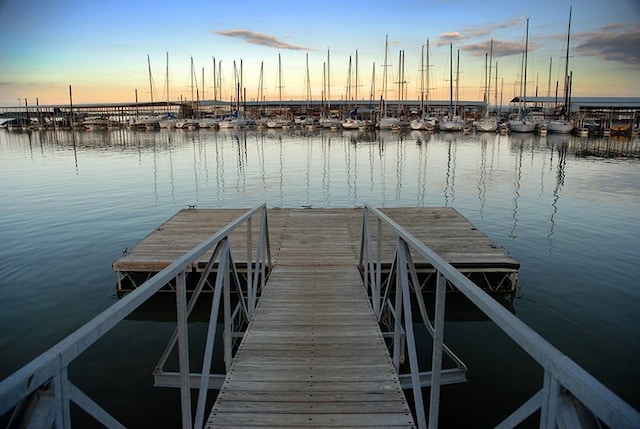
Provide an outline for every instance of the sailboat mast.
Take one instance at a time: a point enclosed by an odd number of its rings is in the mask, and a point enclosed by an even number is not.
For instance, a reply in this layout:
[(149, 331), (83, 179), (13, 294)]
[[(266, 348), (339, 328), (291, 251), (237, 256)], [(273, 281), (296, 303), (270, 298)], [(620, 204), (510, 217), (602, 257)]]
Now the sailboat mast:
[(194, 81), (193, 83), (194, 77), (194, 72), (193, 57), (191, 57), (191, 65), (190, 72), (191, 70), (190, 76), (191, 82), (191, 99), (193, 105), (194, 99)]
[(347, 76), (346, 88), (345, 101), (345, 105), (349, 105), (347, 104), (352, 100), (351, 97), (351, 78), (352, 80), (351, 71), (351, 67), (352, 63), (351, 61), (352, 59), (350, 55), (349, 57), (348, 69)]
[(328, 48), (327, 53), (327, 105), (328, 113), (329, 117), (331, 113), (331, 106), (330, 99), (331, 101), (330, 89), (331, 85), (330, 80), (331, 73), (330, 64), (330, 51)]
[(420, 67), (420, 92), (421, 96), (420, 101), (420, 111), (423, 112), (424, 110), (424, 45), (421, 45)]
[(569, 50), (570, 38), (571, 24), (572, 6), (570, 6), (569, 17), (568, 29), (567, 34), (567, 45), (565, 63), (565, 112), (568, 113), (569, 105), (568, 106), (569, 100), (569, 84), (570, 86), (569, 77)]
[(310, 109), (311, 95), (310, 83), (309, 66), (308, 57), (308, 53), (306, 53), (306, 85), (307, 109)]
[(370, 93), (369, 102), (370, 108), (372, 108), (373, 99), (375, 95), (375, 62), (373, 62), (372, 74), (371, 83)]
[(153, 98), (153, 92), (152, 75), (151, 70), (150, 59), (149, 55), (147, 55), (148, 63), (149, 84), (150, 88), (150, 95), (152, 105), (154, 101)]
[(494, 105), (497, 106), (498, 104), (498, 64), (499, 62), (497, 60), (496, 64), (495, 69), (496, 67), (495, 80), (495, 96), (494, 101), (495, 99)]
[(278, 54), (278, 81), (279, 97), (279, 101), (282, 106), (282, 81), (281, 62), (281, 56), (282, 55)]
[(529, 19), (527, 16), (526, 21), (526, 35), (525, 40), (524, 63), (524, 69), (523, 92), (523, 107), (526, 108), (526, 97), (527, 81), (527, 77), (528, 49), (528, 41), (529, 23)]
[(455, 106), (456, 114), (458, 114), (459, 92), (459, 49), (457, 50), (456, 73), (456, 91)]
[(429, 58), (429, 39), (427, 39), (426, 47), (426, 106), (428, 110), (429, 100), (430, 81), (429, 72), (430, 63)]
[(485, 104), (485, 109), (488, 102), (488, 53), (485, 53), (485, 78), (484, 93), (483, 100)]
[(354, 100), (355, 98), (355, 103), (353, 104), (357, 104), (358, 96), (358, 84), (359, 86), (358, 79), (358, 51), (356, 48), (355, 55), (355, 95)]
[(216, 57), (210, 57), (213, 61), (213, 99), (215, 102), (218, 98), (218, 91), (216, 77)]
[(489, 64), (488, 74), (487, 93), (487, 105), (490, 105), (491, 83), (491, 79), (492, 75), (491, 71), (492, 67), (491, 66), (492, 62), (493, 48), (493, 39), (491, 39), (490, 43)]
[(263, 62), (261, 62), (260, 72), (259, 77), (259, 83), (258, 90), (257, 101), (261, 103), (263, 100)]
[(452, 49), (452, 43), (450, 43), (450, 115), (453, 115), (453, 68)]
[(383, 76), (383, 89), (382, 87), (383, 96), (384, 100), (387, 100), (387, 74), (388, 58), (387, 60), (388, 52), (388, 35), (386, 35), (385, 40), (385, 53), (384, 57)]
[(165, 77), (166, 83), (165, 81), (166, 86), (166, 90), (167, 110), (167, 114), (169, 111), (169, 102), (170, 98), (169, 91), (169, 55), (167, 50), (166, 55), (166, 73), (165, 71), (166, 79)]

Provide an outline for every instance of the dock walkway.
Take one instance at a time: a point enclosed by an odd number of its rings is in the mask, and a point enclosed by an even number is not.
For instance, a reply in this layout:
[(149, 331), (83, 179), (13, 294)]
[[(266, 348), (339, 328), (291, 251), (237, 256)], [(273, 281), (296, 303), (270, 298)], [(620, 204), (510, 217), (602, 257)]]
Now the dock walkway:
[(380, 330), (370, 306), (357, 267), (358, 250), (352, 244), (352, 232), (342, 210), (332, 212), (308, 210), (291, 212), (284, 220), (274, 269), (221, 389), (208, 421), (207, 427), (245, 426), (345, 426), (413, 427), (414, 422)]

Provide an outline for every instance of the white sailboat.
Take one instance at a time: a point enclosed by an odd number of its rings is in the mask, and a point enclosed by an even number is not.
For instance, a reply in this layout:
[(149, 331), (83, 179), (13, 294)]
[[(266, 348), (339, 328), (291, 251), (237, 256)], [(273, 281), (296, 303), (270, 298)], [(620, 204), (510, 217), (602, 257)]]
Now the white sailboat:
[(527, 74), (528, 37), (529, 21), (529, 17), (526, 20), (526, 34), (525, 41), (524, 62), (523, 95), (519, 101), (517, 113), (510, 115), (508, 123), (511, 131), (515, 132), (524, 133), (533, 132), (537, 124), (526, 115), (526, 96)]
[[(265, 123), (268, 128), (285, 128), (291, 126), (291, 121), (281, 112), (280, 114), (271, 118)], [(282, 78), (281, 57), (278, 53), (278, 81), (279, 97), (280, 107), (282, 111), (282, 90), (283, 86), (282, 83)]]
[[(439, 129), (442, 131), (461, 131), (465, 125), (464, 121), (457, 113), (457, 104), (454, 108), (453, 99), (453, 71), (452, 48), (452, 44), (450, 44), (450, 111), (448, 116), (440, 119), (439, 124)], [(459, 60), (458, 62), (458, 68), (459, 66)], [(457, 78), (456, 80), (456, 86), (457, 84)], [(459, 57), (459, 50), (458, 55)]]
[(575, 128), (575, 122), (569, 118), (570, 110), (570, 90), (572, 77), (568, 71), (569, 57), (569, 51), (570, 35), (571, 23), (572, 5), (569, 12), (569, 19), (567, 35), (567, 45), (565, 63), (564, 92), (564, 104), (563, 108), (564, 112), (562, 117), (549, 121), (547, 128), (549, 132), (553, 133), (566, 134), (571, 133)]
[(331, 111), (331, 96), (330, 92), (331, 84), (330, 51), (328, 48), (327, 52), (327, 56), (326, 85), (326, 95), (327, 105), (326, 110), (323, 115), (320, 119), (320, 125), (324, 128), (331, 128), (336, 129), (340, 124), (340, 120), (332, 116)]
[(166, 61), (165, 82), (166, 98), (166, 102), (167, 110), (165, 115), (158, 123), (160, 128), (166, 129), (175, 128), (176, 124), (178, 120), (169, 110), (169, 102), (170, 98), (169, 93), (169, 55), (166, 51)]
[[(490, 46), (489, 63), (488, 61), (489, 67), (486, 63), (484, 68), (488, 71), (485, 76), (486, 79), (485, 84), (485, 112), (484, 116), (481, 120), (477, 121), (475, 125), (478, 132), (496, 132), (498, 125), (497, 117), (489, 115), (489, 104), (491, 84), (491, 67), (493, 47), (493, 39), (491, 39)], [(486, 62), (486, 56), (485, 59)]]
[[(426, 41), (426, 60), (427, 62), (425, 71), (424, 64), (424, 44), (421, 48), (421, 67), (420, 71), (421, 101), (421, 113), (420, 117), (410, 121), (410, 127), (414, 130), (419, 130), (434, 131), (437, 126), (438, 122), (437, 118), (428, 112), (429, 108), (428, 102), (429, 98), (429, 40)], [(425, 80), (424, 76), (426, 70), (427, 77), (426, 90), (425, 89)]]
[[(344, 129), (352, 130), (353, 129), (359, 129), (364, 126), (364, 122), (357, 118), (357, 107), (354, 107), (348, 114), (346, 118), (342, 121), (341, 126)], [(351, 66), (351, 57), (349, 57), (349, 63), (347, 77), (347, 92), (346, 97), (347, 103), (351, 98), (351, 90), (352, 86), (351, 83), (352, 79)], [(355, 73), (356, 77), (355, 94), (355, 100), (357, 100), (357, 76), (358, 72), (357, 49), (356, 51), (356, 63)]]
[[(153, 111), (148, 115), (140, 115), (135, 119), (134, 124), (137, 128), (141, 128), (152, 129), (159, 127), (159, 123), (163, 116), (155, 115)], [(150, 89), (151, 105), (153, 106), (154, 101), (153, 96), (153, 81), (151, 72), (150, 59), (149, 55), (147, 55), (148, 61), (148, 65), (149, 81)]]
[(380, 117), (376, 125), (377, 129), (386, 130), (391, 129), (399, 126), (400, 122), (398, 118), (388, 116), (386, 110), (387, 86), (387, 78), (388, 38), (387, 34), (385, 41), (385, 53), (383, 69), (383, 88), (382, 90), (383, 96), (381, 96), (379, 111)]

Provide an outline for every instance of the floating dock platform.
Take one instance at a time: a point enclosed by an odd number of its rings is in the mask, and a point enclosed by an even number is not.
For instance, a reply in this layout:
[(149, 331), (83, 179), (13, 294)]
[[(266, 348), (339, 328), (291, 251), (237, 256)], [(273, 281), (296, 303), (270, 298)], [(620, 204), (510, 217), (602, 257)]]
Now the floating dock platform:
[[(517, 286), (517, 276), (520, 264), (504, 250), (453, 208), (389, 208), (381, 210), (441, 256), (482, 288), (490, 292), (513, 292)], [(280, 263), (322, 266), (328, 260), (350, 266), (358, 266), (362, 231), (362, 208), (346, 208), (332, 209), (318, 208), (282, 209), (274, 208), (268, 210), (269, 231), (274, 267)], [(181, 210), (151, 233), (113, 264), (113, 268), (118, 274), (118, 293), (126, 293), (142, 283), (243, 213), (245, 209), (193, 209)], [(329, 260), (303, 252), (304, 245), (328, 238), (332, 243)], [(414, 260), (420, 271), (423, 291), (427, 291), (433, 288), (432, 268), (430, 264)], [(246, 225), (232, 233), (230, 238), (232, 247), (241, 248), (246, 244)], [(382, 242), (383, 255), (391, 255), (396, 244), (394, 236), (390, 233)], [(195, 276), (204, 269), (211, 254), (204, 254), (201, 261), (196, 262), (190, 267), (191, 275)], [(238, 254), (235, 262), (241, 267), (246, 265), (246, 255)], [(393, 260), (383, 260), (383, 267), (390, 267)], [(256, 232), (260, 225), (252, 225)], [(283, 260), (283, 253), (288, 256)]]

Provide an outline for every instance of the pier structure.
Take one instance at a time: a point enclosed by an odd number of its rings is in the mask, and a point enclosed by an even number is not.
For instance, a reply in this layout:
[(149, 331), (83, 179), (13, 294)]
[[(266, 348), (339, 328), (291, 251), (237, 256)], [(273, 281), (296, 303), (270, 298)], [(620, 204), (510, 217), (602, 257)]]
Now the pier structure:
[[(452, 208), (388, 208), (383, 211), (391, 216), (482, 288), (491, 292), (514, 292), (517, 286), (517, 276), (520, 264), (503, 249)], [(113, 263), (113, 268), (118, 274), (118, 292), (125, 293), (135, 288), (194, 246), (211, 231), (222, 227), (242, 211), (234, 209), (183, 209), (151, 233), (119, 259)], [(341, 213), (341, 220), (348, 228), (350, 241), (344, 242), (344, 249), (356, 249), (360, 244), (360, 229), (362, 225), (361, 210), (350, 208), (340, 209), (269, 209), (269, 229), (272, 237), (282, 237), (293, 230), (287, 229), (287, 220), (297, 216), (309, 216), (313, 213), (322, 213), (324, 217), (334, 213)], [(380, 262), (382, 275), (387, 276), (392, 266), (396, 237), (388, 231), (381, 237), (381, 247), (384, 258)], [(421, 291), (435, 291), (435, 271), (430, 261), (416, 260), (417, 273), (421, 282)], [(316, 233), (310, 224), (307, 229), (298, 229), (292, 240), (299, 243), (306, 242)], [(193, 278), (199, 277), (206, 265), (206, 255), (191, 266), (189, 275)], [(288, 257), (307, 263), (319, 263), (320, 259), (304, 260), (311, 257), (309, 253), (302, 252)], [(247, 265), (243, 255), (239, 255), (237, 262), (241, 270)], [(322, 224), (315, 227), (324, 230), (328, 228)], [(164, 290), (172, 290), (173, 285), (168, 285)], [(334, 245), (334, 251), (340, 250), (340, 246)], [(355, 265), (354, 259), (346, 261)], [(343, 241), (346, 237), (334, 237)]]
[[(472, 235), (476, 229), (456, 212), (445, 209), (377, 209), (368, 205), (358, 209), (326, 209), (268, 210), (264, 204), (249, 210), (236, 211), (191, 209), (181, 211), (138, 244), (155, 246), (159, 257), (149, 263), (162, 264), (178, 243), (195, 242), (190, 248), (83, 327), (0, 383), (0, 414), (9, 413), (35, 427), (72, 427), (69, 408), (72, 401), (107, 427), (123, 427), (119, 421), (69, 381), (66, 369), (72, 361), (116, 324), (168, 284), (172, 284), (176, 300), (176, 328), (154, 372), (156, 385), (180, 387), (182, 428), (260, 425), (264, 427), (355, 426), (438, 427), (441, 385), (464, 381), (467, 367), (443, 342), (447, 289), (458, 290), (543, 368), (542, 387), (498, 426), (510, 429), (539, 410), (540, 427), (585, 427), (594, 422), (617, 428), (640, 427), (640, 414), (523, 323), (417, 236), (423, 223), (438, 224), (438, 220), (452, 215)], [(190, 369), (189, 316), (206, 286), (212, 290), (211, 307), (200, 372)], [(428, 275), (419, 275), (421, 269), (432, 269), (435, 280), (435, 313), (429, 314), (422, 296)], [(432, 340), (431, 356), (422, 356), (417, 347), (413, 324), (423, 324)], [(221, 340), (225, 374), (211, 374), (217, 337)], [(170, 239), (168, 223), (182, 223), (182, 235)], [(212, 409), (206, 409), (207, 395), (210, 390), (220, 390)], [(191, 293), (187, 293), (187, 273), (199, 273)], [(113, 265), (140, 257), (136, 247)], [(177, 369), (170, 368), (167, 358), (174, 348), (177, 352)], [(207, 223), (224, 223), (202, 238)], [(414, 406), (410, 409), (405, 394), (412, 394)], [(188, 228), (194, 224), (204, 231), (197, 233)], [(504, 251), (492, 245), (488, 254)], [(361, 220), (352, 224), (352, 215)]]

